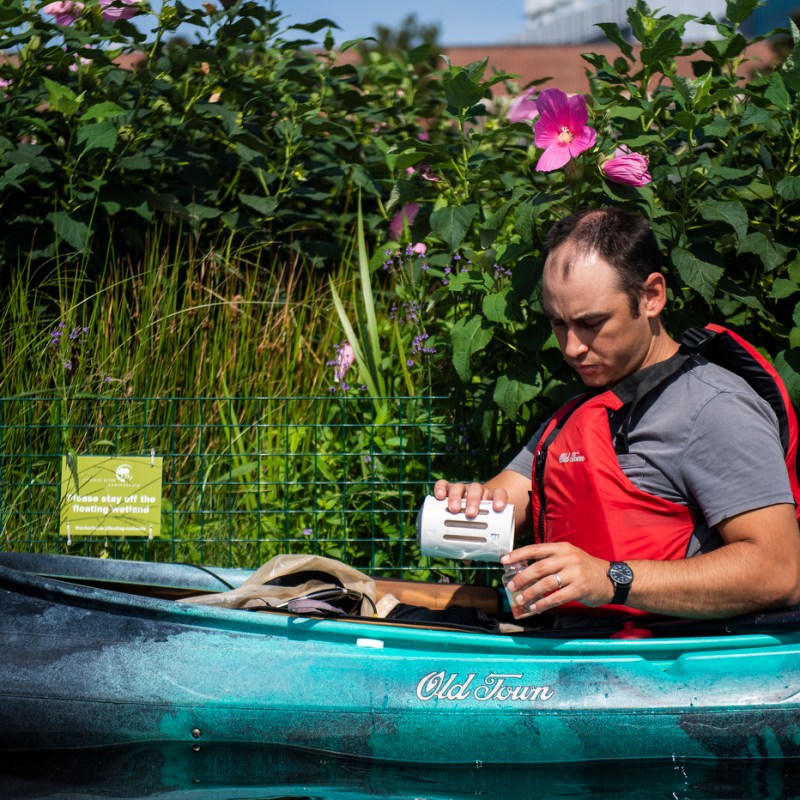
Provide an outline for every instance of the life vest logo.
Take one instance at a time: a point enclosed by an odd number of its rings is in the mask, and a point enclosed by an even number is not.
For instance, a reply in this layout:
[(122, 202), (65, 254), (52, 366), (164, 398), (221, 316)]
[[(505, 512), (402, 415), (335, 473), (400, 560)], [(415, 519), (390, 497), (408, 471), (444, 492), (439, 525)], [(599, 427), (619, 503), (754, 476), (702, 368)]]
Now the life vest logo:
[(586, 460), (584, 455), (583, 455), (578, 451), (574, 452), (564, 452), (559, 455), (558, 459), (558, 463), (562, 464), (567, 463), (583, 462)]

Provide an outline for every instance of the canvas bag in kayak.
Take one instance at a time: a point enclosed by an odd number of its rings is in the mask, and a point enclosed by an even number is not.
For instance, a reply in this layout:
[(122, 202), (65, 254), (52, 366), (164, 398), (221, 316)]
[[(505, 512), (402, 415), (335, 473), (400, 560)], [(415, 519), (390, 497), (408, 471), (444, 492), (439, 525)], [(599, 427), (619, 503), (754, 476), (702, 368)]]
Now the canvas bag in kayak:
[(240, 586), (228, 591), (184, 598), (182, 602), (241, 609), (280, 608), (299, 613), (354, 614), (373, 616), (376, 606), (375, 582), (372, 578), (337, 560), (310, 554), (280, 554), (267, 561)]

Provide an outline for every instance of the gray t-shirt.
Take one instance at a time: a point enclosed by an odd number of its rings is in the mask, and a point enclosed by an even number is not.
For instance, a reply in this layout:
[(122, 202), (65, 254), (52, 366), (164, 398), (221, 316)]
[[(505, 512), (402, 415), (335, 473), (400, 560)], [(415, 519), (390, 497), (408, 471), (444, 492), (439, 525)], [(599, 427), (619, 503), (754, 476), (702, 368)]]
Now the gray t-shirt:
[[(661, 391), (654, 391), (644, 400), (632, 423), (628, 438), (629, 454), (617, 456), (624, 473), (641, 490), (697, 510), (706, 524), (700, 523), (686, 555), (713, 550), (723, 543), (713, 526), (742, 512), (781, 503), (794, 503), (785, 463), (777, 419), (770, 406), (742, 378), (723, 368), (698, 357), (668, 382)], [(536, 445), (544, 428), (544, 424), (507, 467), (530, 478)]]

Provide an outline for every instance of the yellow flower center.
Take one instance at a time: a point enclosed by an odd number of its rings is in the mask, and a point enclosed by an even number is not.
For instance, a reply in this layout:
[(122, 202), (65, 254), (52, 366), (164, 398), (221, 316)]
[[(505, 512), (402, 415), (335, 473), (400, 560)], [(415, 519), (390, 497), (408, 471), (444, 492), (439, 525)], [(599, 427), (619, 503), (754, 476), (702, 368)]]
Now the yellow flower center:
[(574, 137), (572, 133), (568, 127), (563, 126), (558, 136), (559, 143), (565, 145), (571, 143)]

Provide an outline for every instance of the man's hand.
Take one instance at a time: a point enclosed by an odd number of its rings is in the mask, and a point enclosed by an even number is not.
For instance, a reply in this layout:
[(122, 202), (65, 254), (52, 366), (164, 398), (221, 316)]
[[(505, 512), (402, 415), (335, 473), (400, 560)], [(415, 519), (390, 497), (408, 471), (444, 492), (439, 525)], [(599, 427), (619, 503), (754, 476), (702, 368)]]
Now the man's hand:
[(526, 560), (532, 562), (508, 584), (508, 589), (515, 593), (515, 600), (517, 604), (540, 613), (569, 602), (577, 602), (593, 607), (610, 603), (613, 595), (613, 586), (607, 574), (609, 566), (609, 561), (591, 556), (581, 549), (571, 544), (561, 542), (531, 545), (516, 549), (502, 559), (504, 564)]
[[(756, 611), (792, 606), (800, 602), (800, 538), (793, 505), (779, 504), (739, 514), (719, 524), (718, 528), (725, 544), (716, 550), (690, 558), (664, 561), (628, 560), (635, 577), (626, 604), (641, 610), (664, 615), (697, 618), (718, 618)], [(532, 563), (508, 585), (518, 603), (541, 613), (573, 600), (590, 607), (609, 604), (613, 595), (613, 586), (607, 575), (609, 561), (593, 557), (575, 546), (562, 542), (530, 545), (516, 549), (503, 558), (503, 564), (527, 560)]]
[(491, 500), (493, 509), (498, 512), (502, 511), (509, 503), (514, 505), (516, 530), (517, 537), (526, 533), (530, 528), (531, 511), (530, 506), (531, 479), (511, 470), (505, 470), (485, 483), (476, 483), (450, 482), (446, 480), (438, 480), (434, 487), (433, 494), (439, 500), (447, 500), (448, 508), (452, 513), (459, 513), (462, 509), (462, 501), (466, 501), (465, 514), (469, 519), (477, 517), (481, 500)]
[(480, 502), (484, 500), (492, 500), (493, 509), (498, 512), (502, 511), (508, 503), (508, 492), (502, 488), (494, 489), (486, 484), (476, 483), (451, 483), (445, 480), (439, 480), (434, 487), (433, 494), (439, 500), (447, 499), (448, 510), (453, 513), (459, 513), (462, 509), (462, 502), (466, 502), (464, 509), (467, 518), (474, 518), (478, 515)]

